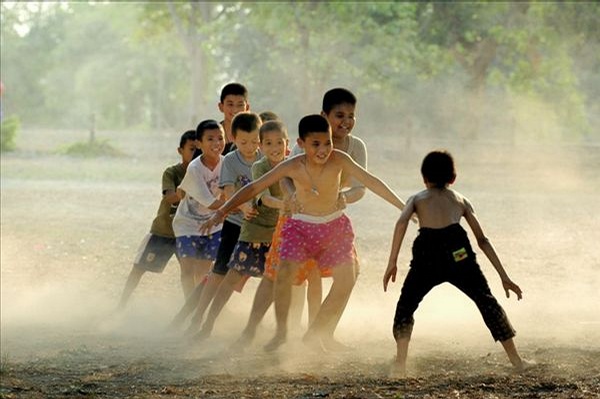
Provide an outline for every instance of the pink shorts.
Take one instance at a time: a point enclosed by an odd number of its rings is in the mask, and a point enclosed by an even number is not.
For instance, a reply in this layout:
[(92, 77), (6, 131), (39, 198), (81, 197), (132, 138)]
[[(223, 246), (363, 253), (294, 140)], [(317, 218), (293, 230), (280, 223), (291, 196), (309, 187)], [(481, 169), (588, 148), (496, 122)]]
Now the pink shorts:
[(282, 241), (280, 249), (280, 259), (292, 262), (303, 263), (310, 259), (314, 259), (317, 263), (319, 268), (329, 268), (345, 264), (352, 264), (355, 259), (353, 247), (354, 235), (351, 223), (348, 217), (341, 212), (322, 217), (306, 215), (294, 215), (285, 222), (282, 231)]

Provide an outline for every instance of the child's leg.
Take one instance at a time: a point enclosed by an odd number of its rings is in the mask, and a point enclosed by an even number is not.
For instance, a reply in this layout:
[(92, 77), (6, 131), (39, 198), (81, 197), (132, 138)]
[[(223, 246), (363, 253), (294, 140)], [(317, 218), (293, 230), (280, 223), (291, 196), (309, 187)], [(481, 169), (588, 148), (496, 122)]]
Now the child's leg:
[(195, 286), (203, 282), (207, 275), (210, 271), (213, 263), (213, 260), (199, 259), (195, 265), (194, 276), (194, 282)]
[(319, 269), (315, 267), (310, 273), (307, 280), (308, 282), (307, 293), (308, 315), (308, 326), (310, 327), (313, 323), (318, 312), (321, 306), (322, 298), (322, 282)]
[(214, 324), (218, 316), (221, 312), (223, 308), (230, 298), (234, 290), (234, 287), (241, 281), (244, 276), (235, 270), (230, 269), (219, 286), (211, 305), (205, 321), (202, 327), (202, 331), (196, 337), (200, 339), (209, 337), (214, 327)]
[(199, 303), (203, 289), (205, 285), (205, 282), (197, 285), (192, 292), (186, 299), (184, 305), (177, 314), (174, 318), (169, 327), (172, 328), (176, 328), (180, 326), (187, 318), (197, 307)]
[(509, 338), (508, 340), (500, 341), (512, 365), (519, 370), (523, 368), (524, 363), (519, 354), (514, 343), (514, 338)]
[(290, 309), (290, 325), (292, 326), (292, 330), (300, 330), (301, 328), (304, 305), (306, 293), (306, 288), (305, 284), (297, 286), (292, 284), (291, 298)]
[(517, 352), (512, 338), (515, 336), (515, 332), (506, 315), (503, 309), (491, 292), (485, 277), (476, 263), (464, 264), (459, 273), (455, 273), (449, 281), (475, 302), (482, 316), (487, 327), (495, 340), (501, 342), (512, 364), (519, 369), (522, 365), (522, 361)]
[(393, 365), (390, 373), (390, 377), (402, 377), (406, 376), (406, 365), (408, 348), (410, 340), (410, 333), (409, 335), (397, 338), (396, 341), (397, 349), (397, 353), (395, 361)]
[(273, 301), (274, 282), (267, 278), (263, 277), (257, 288), (254, 299), (248, 322), (242, 333), (242, 336), (238, 339), (234, 345), (235, 348), (240, 348), (250, 343), (254, 338), (259, 323), (260, 323), (267, 311)]
[(304, 338), (305, 342), (309, 343), (315, 340), (320, 340), (324, 336), (332, 336), (335, 329), (351, 293), (354, 283), (354, 265), (350, 262), (349, 264), (339, 265), (332, 269), (333, 283), (329, 292), (322, 304), (320, 309), (317, 314), (314, 321), (309, 328)]
[(188, 298), (188, 297), (193, 291), (196, 284), (194, 279), (195, 275), (196, 268), (200, 268), (199, 264), (199, 260), (192, 257), (183, 257), (179, 259), (181, 272), (180, 275), (180, 280), (184, 295), (184, 298)]
[(146, 271), (134, 265), (131, 270), (127, 280), (123, 291), (121, 297), (118, 307), (120, 309), (124, 309), (131, 295), (139, 283), (142, 277), (145, 272)]
[(277, 325), (277, 330), (274, 338), (265, 346), (265, 350), (270, 351), (277, 349), (282, 344), (285, 342), (287, 335), (287, 322), (291, 298), (291, 290), (293, 279), (297, 272), (300, 265), (299, 263), (282, 260), (280, 266), (274, 288), (274, 294), (275, 310)]
[(210, 273), (202, 291), (195, 314), (192, 318), (190, 325), (186, 331), (185, 335), (189, 335), (195, 333), (200, 326), (205, 312), (213, 299), (220, 285), (224, 278), (224, 276), (216, 273)]

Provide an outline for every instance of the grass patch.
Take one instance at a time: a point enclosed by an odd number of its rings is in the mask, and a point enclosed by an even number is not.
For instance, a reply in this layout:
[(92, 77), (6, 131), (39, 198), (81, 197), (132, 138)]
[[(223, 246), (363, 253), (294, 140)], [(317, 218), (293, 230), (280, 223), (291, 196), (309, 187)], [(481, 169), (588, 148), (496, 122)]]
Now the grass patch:
[(86, 158), (99, 157), (121, 157), (125, 156), (125, 153), (115, 147), (106, 139), (102, 140), (97, 140), (81, 142), (76, 142), (60, 149), (59, 153), (71, 156), (86, 157)]
[(20, 122), (19, 118), (15, 116), (11, 116), (2, 120), (0, 128), (0, 151), (2, 152), (13, 151), (16, 147), (15, 141), (18, 131), (20, 127)]

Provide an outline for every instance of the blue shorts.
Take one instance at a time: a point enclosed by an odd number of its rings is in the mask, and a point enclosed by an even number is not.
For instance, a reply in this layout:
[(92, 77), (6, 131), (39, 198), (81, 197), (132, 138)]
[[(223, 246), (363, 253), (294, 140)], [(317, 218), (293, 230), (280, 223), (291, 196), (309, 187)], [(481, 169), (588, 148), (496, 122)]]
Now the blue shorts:
[(135, 266), (143, 270), (162, 274), (168, 262), (176, 251), (176, 239), (173, 237), (164, 237), (148, 233), (145, 237), (140, 246), (134, 262)]
[(228, 264), (228, 268), (236, 271), (243, 275), (257, 277), (262, 276), (264, 272), (266, 254), (270, 250), (271, 243), (255, 243), (239, 241), (238, 242), (235, 247), (234, 252)]
[(179, 258), (184, 258), (188, 257), (203, 260), (215, 260), (217, 252), (221, 239), (220, 231), (219, 231), (207, 236), (181, 236), (176, 238), (176, 250)]

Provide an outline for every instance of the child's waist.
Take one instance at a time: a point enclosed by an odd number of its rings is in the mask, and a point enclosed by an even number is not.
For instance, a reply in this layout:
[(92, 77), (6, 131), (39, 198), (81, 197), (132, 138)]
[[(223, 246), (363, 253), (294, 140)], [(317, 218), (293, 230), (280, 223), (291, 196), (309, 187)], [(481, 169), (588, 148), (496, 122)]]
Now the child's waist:
[(344, 211), (338, 210), (326, 215), (313, 215), (298, 213), (292, 214), (290, 218), (296, 220), (303, 221), (308, 223), (321, 224), (330, 222), (342, 216)]

